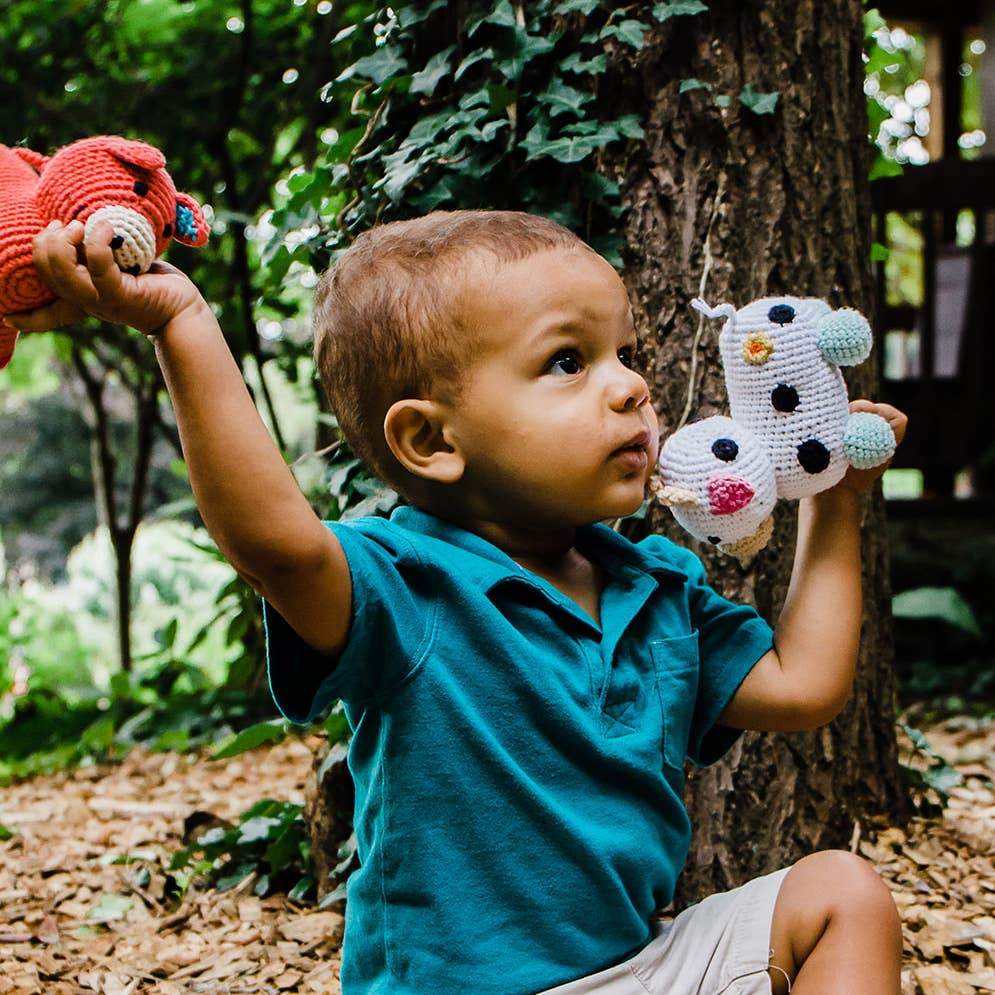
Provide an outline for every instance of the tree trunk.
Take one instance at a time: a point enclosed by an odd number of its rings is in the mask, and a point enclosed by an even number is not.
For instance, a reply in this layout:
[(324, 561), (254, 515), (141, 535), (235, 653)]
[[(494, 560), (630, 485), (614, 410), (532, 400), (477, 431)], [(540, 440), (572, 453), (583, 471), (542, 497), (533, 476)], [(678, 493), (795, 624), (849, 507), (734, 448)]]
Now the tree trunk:
[[(642, 153), (623, 161), (606, 156), (601, 165), (620, 180), (628, 210), (624, 220), (624, 274), (643, 341), (643, 368), (650, 383), (664, 439), (685, 421), (729, 412), (717, 344), (718, 322), (703, 321), (688, 305), (693, 296), (740, 306), (769, 293), (819, 297), (872, 314), (867, 126), (862, 63), (862, 7), (858, 0), (803, 0), (795, 4), (757, 0), (749, 4), (713, 4), (708, 14), (673, 18), (640, 54), (638, 73), (614, 74), (618, 90), (600, 97), (647, 120)], [(746, 735), (722, 762), (690, 776), (685, 798), (695, 831), (689, 862), (679, 882), (676, 908), (787, 864), (814, 850), (849, 846), (857, 823), (881, 814), (900, 821), (907, 813), (894, 735), (895, 687), (883, 497), (879, 488), (862, 501), (863, 613), (861, 647), (854, 693), (843, 713), (829, 726), (811, 733)], [(773, 625), (784, 599), (792, 566), (798, 503), (780, 502), (772, 541), (746, 570), (682, 532), (667, 509), (654, 504), (639, 529), (665, 533), (703, 556), (715, 589), (736, 600), (750, 601)], [(851, 398), (877, 396), (878, 351), (863, 365), (845, 372)], [(755, 114), (737, 98), (746, 83), (762, 93), (779, 92), (774, 114)], [(712, 86), (679, 94), (680, 82), (693, 77)], [(714, 98), (732, 97), (723, 109)]]

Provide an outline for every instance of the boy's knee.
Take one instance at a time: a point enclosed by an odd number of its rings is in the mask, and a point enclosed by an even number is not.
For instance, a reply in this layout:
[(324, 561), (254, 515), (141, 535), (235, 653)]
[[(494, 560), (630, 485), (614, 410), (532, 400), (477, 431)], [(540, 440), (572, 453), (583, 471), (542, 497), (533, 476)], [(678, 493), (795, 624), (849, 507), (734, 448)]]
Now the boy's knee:
[(796, 866), (806, 864), (812, 879), (813, 894), (821, 895), (830, 916), (848, 916), (856, 913), (892, 916), (898, 922), (898, 911), (890, 890), (871, 862), (860, 856), (844, 850), (826, 850), (801, 858)]

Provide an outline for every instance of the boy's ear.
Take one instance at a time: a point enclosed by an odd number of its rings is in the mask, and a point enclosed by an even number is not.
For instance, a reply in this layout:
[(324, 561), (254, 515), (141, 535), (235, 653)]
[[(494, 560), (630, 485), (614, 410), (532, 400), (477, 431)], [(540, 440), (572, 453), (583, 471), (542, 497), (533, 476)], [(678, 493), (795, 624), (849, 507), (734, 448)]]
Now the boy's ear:
[(461, 478), (465, 469), (465, 459), (445, 438), (445, 421), (440, 406), (431, 400), (415, 399), (403, 399), (392, 404), (385, 417), (384, 432), (388, 446), (405, 469), (414, 475), (441, 483), (453, 483)]

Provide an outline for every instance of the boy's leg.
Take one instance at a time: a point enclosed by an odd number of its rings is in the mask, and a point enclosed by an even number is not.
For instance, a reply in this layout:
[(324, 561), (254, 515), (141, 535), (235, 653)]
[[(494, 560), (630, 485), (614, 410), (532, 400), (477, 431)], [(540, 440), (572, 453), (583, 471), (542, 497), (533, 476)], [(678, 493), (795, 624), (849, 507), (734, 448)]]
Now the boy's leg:
[[(795, 863), (783, 880), (775, 906), (771, 930), (772, 964), (784, 970), (791, 980), (790, 995), (900, 995), (902, 939), (899, 915), (890, 891), (867, 860), (843, 850), (829, 850), (808, 855)], [(784, 973), (772, 966), (769, 970), (774, 995), (786, 994), (789, 986)]]

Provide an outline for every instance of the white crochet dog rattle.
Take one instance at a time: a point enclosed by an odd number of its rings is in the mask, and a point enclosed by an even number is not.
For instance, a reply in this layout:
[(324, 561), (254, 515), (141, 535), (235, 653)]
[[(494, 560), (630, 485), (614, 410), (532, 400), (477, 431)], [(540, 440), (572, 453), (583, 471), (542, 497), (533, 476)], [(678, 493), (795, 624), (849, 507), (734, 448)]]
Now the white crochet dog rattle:
[(778, 498), (796, 499), (817, 493), (838, 483), (849, 467), (870, 468), (889, 460), (897, 447), (893, 431), (885, 418), (870, 412), (850, 412), (847, 389), (839, 367), (863, 363), (872, 349), (872, 332), (865, 317), (849, 307), (834, 311), (826, 302), (815, 298), (765, 297), (738, 309), (727, 303), (713, 308), (696, 298), (691, 305), (710, 318), (726, 317), (719, 343), (732, 417), (715, 416), (688, 424), (669, 437), (661, 449), (657, 476), (651, 480), (651, 490), (689, 533), (744, 561), (766, 546), (773, 529), (772, 509)]

